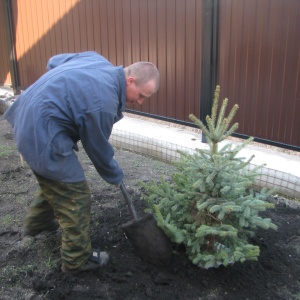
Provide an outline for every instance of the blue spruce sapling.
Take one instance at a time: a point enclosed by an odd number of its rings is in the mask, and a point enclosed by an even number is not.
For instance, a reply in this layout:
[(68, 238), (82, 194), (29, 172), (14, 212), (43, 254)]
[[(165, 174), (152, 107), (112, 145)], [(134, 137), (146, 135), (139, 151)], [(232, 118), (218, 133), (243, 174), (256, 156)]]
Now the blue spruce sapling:
[(247, 168), (253, 157), (245, 161), (237, 156), (238, 152), (253, 140), (252, 137), (240, 145), (234, 147), (229, 143), (219, 149), (219, 143), (231, 135), (238, 127), (238, 123), (229, 126), (239, 106), (234, 105), (227, 118), (224, 118), (228, 100), (224, 99), (218, 114), (218, 109), (220, 89), (217, 85), (211, 115), (206, 117), (207, 127), (198, 119), (194, 115), (190, 115), (190, 119), (201, 129), (207, 140), (209, 149), (205, 150), (197, 149), (194, 154), (180, 153), (180, 159), (176, 164), (178, 172), (172, 175), (171, 183), (162, 178), (159, 183), (153, 181), (149, 184), (141, 183), (146, 191), (144, 198), (148, 205), (148, 210), (153, 213), (158, 224), (174, 243), (184, 244), (189, 259), (196, 265), (206, 269), (248, 260), (257, 260), (259, 253), (259, 247), (249, 243), (249, 238), (255, 234), (255, 230), (259, 227), (266, 229), (277, 228), (269, 218), (264, 218), (259, 215), (260, 212), (273, 207), (273, 204), (266, 201), (272, 192), (263, 189), (259, 192), (253, 191), (252, 187), (263, 165), (251, 169)]

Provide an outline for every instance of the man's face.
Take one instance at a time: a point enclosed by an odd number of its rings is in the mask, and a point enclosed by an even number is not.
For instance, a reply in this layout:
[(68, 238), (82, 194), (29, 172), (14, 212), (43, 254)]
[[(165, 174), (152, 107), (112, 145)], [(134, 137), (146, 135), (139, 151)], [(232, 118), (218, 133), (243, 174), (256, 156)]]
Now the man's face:
[(126, 103), (136, 104), (141, 104), (144, 102), (145, 98), (149, 98), (153, 93), (154, 89), (154, 82), (150, 81), (143, 85), (138, 86), (134, 77), (128, 77), (126, 80)]

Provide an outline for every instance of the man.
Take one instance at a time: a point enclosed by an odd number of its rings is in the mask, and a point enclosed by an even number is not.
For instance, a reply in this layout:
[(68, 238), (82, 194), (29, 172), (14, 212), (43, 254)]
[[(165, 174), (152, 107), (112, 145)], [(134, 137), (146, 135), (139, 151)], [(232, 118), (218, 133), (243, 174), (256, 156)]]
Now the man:
[(92, 248), (90, 240), (89, 231), (91, 201), (90, 192), (81, 166), (74, 151), (78, 150), (77, 143), (80, 139), (83, 147), (100, 175), (106, 182), (119, 186), (124, 176), (122, 170), (114, 159), (114, 150), (108, 141), (114, 124), (123, 117), (122, 112), (125, 108), (125, 103), (136, 103), (140, 104), (158, 90), (159, 84), (159, 72), (154, 64), (147, 62), (139, 62), (124, 68), (122, 66), (116, 67), (96, 52), (89, 51), (75, 54), (62, 54), (52, 57), (47, 64), (47, 72), (25, 91), (19, 97), (4, 115), (13, 127), (17, 148), (34, 172), (40, 187), (39, 194), (30, 206), (25, 222), (25, 235), (34, 236), (45, 230), (50, 231), (56, 230), (60, 226), (62, 230), (62, 245), (61, 250), (62, 270), (69, 273), (95, 269), (106, 264), (109, 258), (108, 254)]

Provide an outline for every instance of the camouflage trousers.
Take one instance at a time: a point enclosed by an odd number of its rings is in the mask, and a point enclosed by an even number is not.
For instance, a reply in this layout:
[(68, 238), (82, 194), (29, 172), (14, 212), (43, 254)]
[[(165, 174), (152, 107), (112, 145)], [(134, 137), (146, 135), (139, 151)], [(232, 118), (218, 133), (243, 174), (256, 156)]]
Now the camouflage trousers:
[(31, 230), (42, 228), (49, 222), (56, 218), (62, 230), (62, 238), (61, 253), (62, 265), (69, 270), (76, 269), (85, 264), (92, 252), (89, 230), (91, 205), (91, 200), (90, 191), (86, 181), (71, 183), (60, 182), (48, 179), (35, 174), (39, 184), (40, 190), (37, 196), (32, 203), (25, 220), (25, 227)]

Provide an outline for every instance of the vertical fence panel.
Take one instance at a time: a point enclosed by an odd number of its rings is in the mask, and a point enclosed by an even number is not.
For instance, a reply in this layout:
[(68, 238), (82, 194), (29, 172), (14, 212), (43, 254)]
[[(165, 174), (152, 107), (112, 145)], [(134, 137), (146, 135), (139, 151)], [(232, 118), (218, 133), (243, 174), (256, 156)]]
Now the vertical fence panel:
[(130, 62), (135, 62), (140, 61), (141, 40), (140, 33), (140, 28), (142, 20), (141, 21), (140, 14), (140, 0), (131, 0), (130, 3), (130, 9), (131, 9), (130, 13), (131, 19), (130, 17), (131, 27), (130, 35), (131, 37), (131, 55), (132, 61)]
[[(165, 30), (166, 38), (166, 95), (167, 93), (164, 109), (168, 114), (171, 118), (176, 118), (176, 111), (180, 105), (177, 101), (178, 91), (180, 95), (180, 93), (183, 80), (180, 82), (178, 79), (178, 86), (174, 87), (174, 83), (177, 80), (176, 75), (183, 76), (181, 68), (180, 63), (181, 62), (184, 63), (182, 55), (179, 63), (177, 59), (177, 54), (183, 47), (178, 47), (178, 43), (183, 42), (184, 45), (184, 41), (182, 41), (182, 34), (179, 32), (177, 24), (179, 23), (184, 24), (184, 20), (178, 20), (178, 16), (176, 12), (178, 8), (178, 1), (174, 0), (170, 0), (166, 2), (166, 32)], [(180, 2), (184, 5), (184, 1)], [(180, 27), (184, 30), (184, 26)]]
[[(132, 51), (131, 32), (131, 1), (129, 0), (124, 0), (122, 1), (123, 15), (123, 26), (124, 46), (124, 60), (123, 64), (126, 66), (132, 62)], [(135, 25), (138, 26), (138, 24)]]
[[(9, 64), (10, 59), (9, 55), (10, 55), (9, 51), (10, 45), (9, 46), (9, 41), (3, 31), (0, 37), (0, 85), (11, 85), (10, 65)], [(0, 5), (0, 28), (7, 28), (7, 27), (5, 23), (5, 14), (7, 14), (6, 8), (6, 4), (2, 6), (2, 2)]]
[(167, 97), (167, 67), (166, 63), (167, 51), (167, 46), (166, 39), (167, 41), (166, 22), (166, 0), (157, 0), (157, 5), (156, 9), (155, 14), (157, 14), (157, 50), (158, 54), (157, 61), (157, 65), (161, 75), (160, 88), (158, 92), (158, 96), (157, 107), (154, 107), (152, 113), (159, 112), (156, 114), (166, 115), (166, 109), (165, 105)]
[(116, 65), (122, 65), (124, 62), (124, 46), (123, 27), (123, 17), (122, 4), (122, 0), (115, 0), (115, 15), (116, 33), (116, 37), (115, 35), (116, 43)]
[(221, 97), (229, 97), (230, 106), (237, 102), (240, 108), (235, 119), (239, 122), (239, 134), (253, 136), (259, 139), (272, 141), (284, 145), (300, 146), (300, 119), (295, 112), (300, 110), (300, 91), (299, 87), (300, 59), (300, 2), (296, 0), (290, 0), (286, 1), (278, 0), (219, 0), (219, 11), (218, 82), (221, 86)]
[[(149, 11), (149, 2), (151, 2), (147, 0), (145, 1), (140, 1), (139, 13), (140, 17), (140, 60), (143, 61), (151, 61), (149, 55), (149, 46), (150, 48), (149, 41), (150, 37), (149, 36), (149, 24), (150, 22), (148, 9)], [(150, 101), (145, 101), (143, 109), (146, 111), (150, 111)], [(151, 99), (151, 103), (153, 100), (156, 101), (154, 99)]]
[(188, 116), (190, 112), (195, 111), (194, 103), (195, 95), (195, 91), (194, 87), (195, 85), (194, 78), (196, 74), (194, 73), (195, 67), (196, 56), (200, 56), (200, 52), (196, 54), (195, 36), (196, 38), (196, 5), (195, 1), (191, 0), (186, 0), (186, 18), (185, 25), (186, 23), (185, 34), (186, 37), (185, 42), (185, 52), (186, 50), (185, 61), (186, 73), (185, 80), (185, 85), (186, 93), (185, 91), (186, 100), (185, 113), (183, 114)]
[[(186, 18), (185, 1), (176, 0), (176, 4), (175, 17), (176, 15), (175, 23), (175, 29), (174, 33), (175, 45), (173, 48), (175, 59), (174, 63), (175, 67), (175, 79), (176, 85), (172, 85), (168, 88), (174, 89), (176, 93), (174, 99), (172, 99), (175, 106), (175, 114), (170, 117), (177, 118), (185, 118), (185, 106), (187, 102), (185, 82), (186, 71), (185, 67), (186, 43), (186, 39), (185, 24)], [(169, 53), (167, 53), (167, 57), (169, 57)]]
[(107, 23), (108, 31), (108, 58), (112, 63), (116, 65), (117, 61), (116, 60), (117, 55), (116, 42), (116, 28), (115, 5), (115, 1), (113, 0), (114, 1), (108, 1), (107, 4), (108, 25)]
[[(156, 0), (148, 0), (148, 33), (149, 41), (148, 45), (149, 57), (149, 61), (155, 63), (159, 62), (158, 61), (158, 43), (157, 39), (159, 27), (158, 26), (158, 17), (156, 11), (157, 7)], [(151, 97), (151, 101), (146, 101), (148, 102), (144, 104), (144, 109), (149, 112), (154, 112), (158, 104), (158, 93), (157, 93)]]

